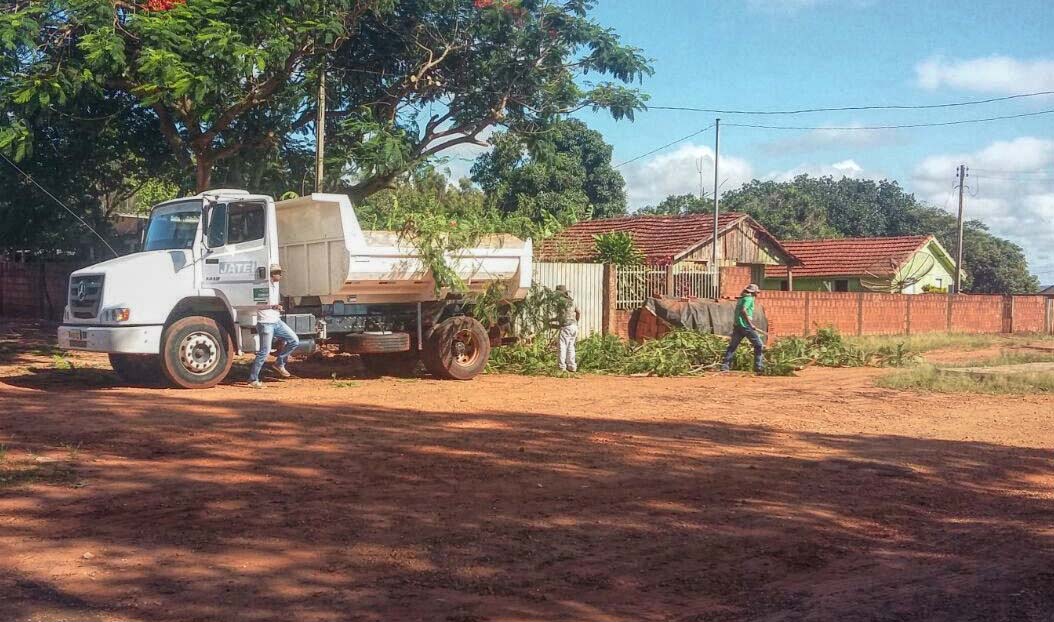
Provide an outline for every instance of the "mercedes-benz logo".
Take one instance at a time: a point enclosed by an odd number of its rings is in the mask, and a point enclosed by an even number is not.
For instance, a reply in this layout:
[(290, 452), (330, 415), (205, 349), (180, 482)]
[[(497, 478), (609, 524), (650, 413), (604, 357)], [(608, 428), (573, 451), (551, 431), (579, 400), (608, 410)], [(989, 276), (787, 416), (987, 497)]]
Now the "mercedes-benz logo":
[(83, 302), (87, 295), (87, 287), (86, 283), (82, 282), (77, 285), (76, 292), (76, 300), (79, 302)]

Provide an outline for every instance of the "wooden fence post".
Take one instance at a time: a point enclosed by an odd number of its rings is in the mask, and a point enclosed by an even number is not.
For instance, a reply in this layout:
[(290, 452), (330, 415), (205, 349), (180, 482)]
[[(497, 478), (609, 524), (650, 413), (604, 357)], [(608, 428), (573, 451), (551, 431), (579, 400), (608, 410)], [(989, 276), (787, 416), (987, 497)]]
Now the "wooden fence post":
[(47, 294), (46, 289), (47, 285), (46, 280), (46, 262), (41, 261), (40, 264), (39, 276), (40, 290), (38, 293), (38, 317), (41, 319), (48, 319), (47, 298)]
[(1014, 297), (1011, 295), (1005, 295), (1003, 300), (1004, 316), (1003, 328), (1005, 333), (1013, 334), (1014, 330), (1014, 316), (1015, 310)]
[(675, 296), (674, 264), (672, 262), (665, 267), (665, 295), (671, 298)]
[(5, 271), (6, 261), (0, 261), (0, 317), (4, 316), (4, 292), (7, 286), (5, 276)]
[(613, 265), (605, 263), (603, 267), (602, 310), (602, 335), (610, 335), (615, 333), (614, 327), (617, 283), (617, 267)]
[(958, 294), (947, 293), (946, 310), (946, 332), (951, 332), (952, 324), (952, 315), (953, 297)]

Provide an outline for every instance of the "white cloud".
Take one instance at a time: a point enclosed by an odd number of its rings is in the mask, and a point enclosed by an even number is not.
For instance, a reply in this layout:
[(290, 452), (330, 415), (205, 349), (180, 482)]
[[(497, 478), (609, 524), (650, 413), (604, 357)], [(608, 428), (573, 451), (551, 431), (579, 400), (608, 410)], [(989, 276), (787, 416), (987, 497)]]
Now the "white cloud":
[(1054, 90), (1054, 59), (1043, 59), (1023, 60), (1005, 56), (992, 56), (969, 59), (949, 59), (939, 56), (934, 56), (916, 65), (915, 69), (918, 86), (930, 90), (935, 90), (944, 86), (967, 91), (1007, 94)]
[(1022, 137), (1012, 140), (995, 142), (973, 153), (945, 154), (928, 157), (916, 167), (913, 184), (920, 197), (953, 213), (957, 210), (956, 171), (961, 162), (968, 165), (967, 192), (965, 199), (965, 218), (985, 221), (993, 233), (1021, 245), (1029, 260), (1030, 266), (1044, 283), (1054, 283), (1054, 140), (1031, 137)]
[[(896, 144), (904, 142), (904, 136), (897, 131), (866, 131), (830, 128), (822, 128), (803, 133), (792, 137), (774, 140), (763, 145), (761, 149), (770, 154), (780, 154), (819, 151), (826, 149), (871, 148)], [(861, 124), (852, 124), (847, 127), (859, 127)]]
[[(651, 159), (633, 163), (620, 169), (626, 181), (629, 207), (633, 210), (649, 205), (655, 205), (671, 194), (697, 194), (699, 190), (699, 159), (702, 165), (704, 190), (709, 196), (713, 191), (713, 180), (714, 152), (712, 148), (693, 144), (687, 144), (670, 153), (659, 155)], [(722, 155), (720, 159), (720, 183), (722, 192), (738, 187), (754, 178), (753, 170), (750, 164), (744, 159)]]
[(871, 172), (865, 172), (864, 168), (854, 160), (848, 159), (830, 164), (805, 164), (783, 171), (774, 171), (765, 175), (764, 179), (780, 182), (789, 181), (800, 175), (805, 174), (815, 177), (829, 176), (838, 179), (845, 177), (852, 178), (880, 178), (881, 176)]

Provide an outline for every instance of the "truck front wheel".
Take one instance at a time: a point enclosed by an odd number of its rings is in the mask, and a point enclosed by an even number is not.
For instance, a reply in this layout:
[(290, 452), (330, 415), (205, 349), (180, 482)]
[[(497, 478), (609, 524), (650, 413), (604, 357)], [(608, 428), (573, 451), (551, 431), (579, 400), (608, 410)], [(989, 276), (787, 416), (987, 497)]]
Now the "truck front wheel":
[(123, 354), (111, 353), (108, 358), (113, 370), (123, 382), (134, 385), (151, 385), (159, 382), (161, 378), (160, 357), (156, 355), (130, 354)]
[(435, 327), (426, 344), (422, 358), (428, 371), (438, 378), (457, 380), (470, 380), (483, 371), (488, 361), (491, 347), (489, 335), (480, 322), (473, 318), (464, 315), (447, 319)]
[(210, 388), (222, 381), (230, 371), (233, 361), (231, 340), (226, 331), (211, 318), (199, 316), (193, 316), (178, 320), (166, 329), (162, 336), (161, 367), (165, 377), (174, 385), (180, 388), (191, 389)]

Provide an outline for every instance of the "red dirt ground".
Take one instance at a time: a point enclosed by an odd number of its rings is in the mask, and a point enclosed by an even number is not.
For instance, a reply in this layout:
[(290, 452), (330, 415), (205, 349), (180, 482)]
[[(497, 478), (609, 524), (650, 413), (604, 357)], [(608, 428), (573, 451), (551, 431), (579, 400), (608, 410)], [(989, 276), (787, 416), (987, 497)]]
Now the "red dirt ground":
[(1047, 397), (957, 397), (900, 393), (873, 387), (877, 370), (809, 370), (796, 378), (757, 378), (737, 375), (682, 379), (588, 377), (560, 379), (489, 376), (467, 383), (396, 379), (333, 381), (329, 374), (345, 375), (347, 362), (337, 358), (292, 369), (315, 377), (274, 383), (261, 392), (233, 384), (202, 392), (119, 387), (102, 356), (75, 355), (72, 370), (60, 369), (28, 325), (7, 323), (0, 334), (0, 621), (538, 621), (997, 621), (1054, 619), (1054, 465), (1054, 399)]

